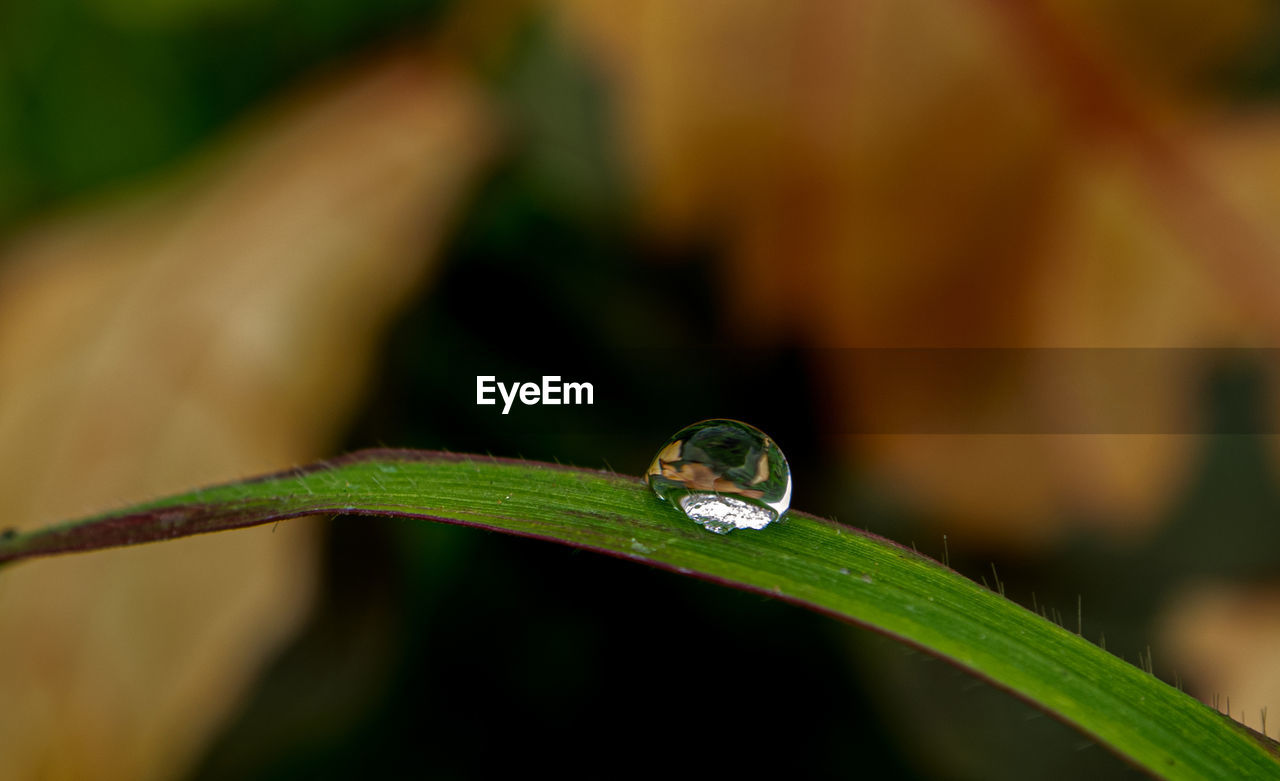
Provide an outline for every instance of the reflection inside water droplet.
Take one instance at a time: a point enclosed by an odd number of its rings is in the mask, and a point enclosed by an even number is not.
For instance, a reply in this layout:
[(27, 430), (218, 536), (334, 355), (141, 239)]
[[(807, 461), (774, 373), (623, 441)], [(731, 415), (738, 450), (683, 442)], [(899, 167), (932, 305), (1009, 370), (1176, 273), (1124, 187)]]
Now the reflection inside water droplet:
[(693, 424), (679, 431), (664, 444), (648, 469), (646, 479), (657, 496), (676, 505), (691, 519), (716, 533), (726, 533), (734, 529), (761, 529), (780, 518), (789, 509), (792, 486), (790, 470), (781, 451), (771, 439), (758, 429), (736, 420), (712, 419)]

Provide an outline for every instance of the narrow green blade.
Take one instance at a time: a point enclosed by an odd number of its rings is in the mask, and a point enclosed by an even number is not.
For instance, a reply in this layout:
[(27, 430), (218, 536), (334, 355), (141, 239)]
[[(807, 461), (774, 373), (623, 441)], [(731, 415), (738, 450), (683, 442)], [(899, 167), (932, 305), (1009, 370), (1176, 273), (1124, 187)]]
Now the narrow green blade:
[(477, 526), (599, 551), (787, 600), (885, 633), (949, 660), (1062, 718), (1155, 775), (1173, 779), (1280, 779), (1279, 745), (1077, 636), (923, 556), (883, 539), (796, 511), (764, 530), (710, 534), (658, 499), (637, 478), (546, 464), (431, 452), (382, 450), (363, 452), (289, 472), (195, 491), (116, 512), (36, 531), (0, 537), (0, 564), (36, 556), (154, 541), (320, 513), (402, 516)]

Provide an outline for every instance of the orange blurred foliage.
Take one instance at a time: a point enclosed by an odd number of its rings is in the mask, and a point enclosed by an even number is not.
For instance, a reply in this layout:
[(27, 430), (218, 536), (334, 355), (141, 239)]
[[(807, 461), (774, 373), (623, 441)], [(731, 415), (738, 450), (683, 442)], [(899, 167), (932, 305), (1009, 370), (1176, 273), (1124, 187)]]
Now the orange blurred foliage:
[[(458, 69), (412, 49), (351, 66), (285, 98), (177, 176), (49, 221), (14, 239), (3, 257), (0, 306), (0, 482), (4, 522), (27, 527), (202, 484), (288, 467), (327, 453), (358, 399), (377, 343), (394, 313), (419, 285), (456, 207), (494, 147), (494, 128), (484, 99)], [(23, 640), (0, 644), (0, 778), (144, 779), (180, 776), (235, 706), (260, 669), (306, 617), (315, 583), (314, 527), (293, 521), (278, 527), (40, 562), (4, 571), (0, 603), (0, 635)]]
[[(1203, 71), (1246, 36), (1264, 8), (1246, 0), (1202, 9), (1219, 23), (1133, 26), (1132, 16), (1108, 4), (898, 1), (693, 4), (655, 0), (602, 5), (568, 0), (556, 5), (613, 81), (632, 167), (654, 228), (666, 234), (715, 236), (729, 249), (721, 274), (732, 325), (748, 343), (786, 338), (823, 347), (1171, 348), (1268, 344), (1280, 330), (1279, 227), (1267, 217), (1280, 203), (1262, 162), (1280, 152), (1280, 123), (1220, 111), (1181, 81)], [(971, 540), (1016, 547), (1057, 540), (1069, 519), (1099, 519), (1103, 530), (1125, 537), (1150, 526), (1186, 468), (1192, 437), (1097, 433), (1084, 435), (1014, 434), (883, 435), (842, 438), (844, 451)], [(817, 369), (831, 382), (831, 432), (850, 431), (849, 421), (895, 417), (907, 395), (942, 409), (959, 397), (971, 405), (1000, 404), (1010, 387), (998, 377), (940, 377), (906, 387), (843, 354)], [(1069, 390), (1028, 366), (1016, 381), (1051, 418), (1075, 421), (1094, 403), (1112, 407), (1133, 401), (1135, 389), (1104, 375)], [(1198, 377), (1170, 369), (1142, 397), (1175, 432), (1193, 415)], [(1145, 34), (1163, 36), (1143, 49), (1131, 39)]]

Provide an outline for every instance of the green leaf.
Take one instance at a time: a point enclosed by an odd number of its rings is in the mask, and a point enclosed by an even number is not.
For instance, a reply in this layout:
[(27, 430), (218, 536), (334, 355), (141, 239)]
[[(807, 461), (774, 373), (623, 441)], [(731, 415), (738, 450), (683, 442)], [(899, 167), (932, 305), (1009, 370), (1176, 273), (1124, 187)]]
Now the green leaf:
[(762, 593), (869, 627), (933, 653), (1022, 697), (1075, 726), (1156, 775), (1176, 779), (1280, 779), (1280, 746), (1081, 638), (930, 559), (887, 540), (797, 511), (764, 530), (710, 534), (655, 497), (639, 478), (540, 463), (432, 452), (368, 450), (292, 471), (196, 491), (96, 517), (26, 533), (0, 535), (0, 564), (36, 556), (154, 541), (320, 513), (399, 516), (475, 526), (561, 542)]

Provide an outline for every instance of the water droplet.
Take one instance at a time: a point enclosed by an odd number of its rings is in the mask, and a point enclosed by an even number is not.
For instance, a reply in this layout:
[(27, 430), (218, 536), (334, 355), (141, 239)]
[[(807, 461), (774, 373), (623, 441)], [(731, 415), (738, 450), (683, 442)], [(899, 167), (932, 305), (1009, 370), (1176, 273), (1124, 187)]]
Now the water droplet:
[(664, 444), (648, 469), (646, 479), (657, 496), (679, 507), (684, 514), (710, 531), (723, 534), (735, 529), (761, 529), (782, 517), (789, 508), (792, 490), (791, 474), (786, 459), (772, 439), (756, 428), (736, 420), (712, 419), (693, 424), (679, 431)]

